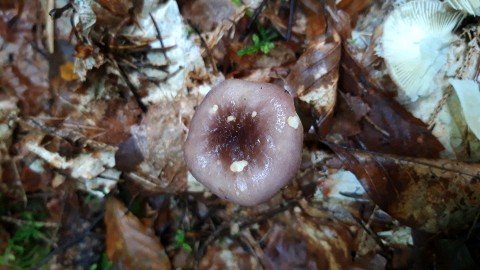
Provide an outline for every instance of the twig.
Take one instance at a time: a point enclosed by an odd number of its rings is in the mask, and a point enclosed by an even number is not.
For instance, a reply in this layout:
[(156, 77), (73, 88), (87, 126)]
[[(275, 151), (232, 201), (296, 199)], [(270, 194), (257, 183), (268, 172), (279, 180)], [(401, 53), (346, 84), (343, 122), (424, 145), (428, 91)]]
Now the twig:
[(204, 46), (207, 53), (207, 58), (209, 61), (214, 73), (214, 75), (216, 75), (218, 74), (218, 70), (216, 66), (215, 62), (211, 53), (210, 49), (207, 44), (205, 40), (202, 36), (200, 32), (193, 24), (190, 20), (187, 20), (187, 21), (190, 26), (198, 36), (202, 44), (202, 46)]
[(365, 115), (364, 117), (367, 122), (371, 124), (374, 128), (385, 136), (388, 137), (390, 137), (390, 134), (386, 131), (380, 127), (375, 123), (373, 121), (368, 115)]
[(433, 112), (430, 116), (427, 123), (428, 123), (428, 129), (431, 130), (432, 130), (434, 126), (438, 115), (443, 108), (445, 104), (446, 104), (448, 99), (451, 95), (453, 91), (453, 87), (450, 85), (449, 85), (446, 90), (442, 97), (442, 98), (438, 103)]
[(473, 222), (472, 221), (472, 225), (469, 230), (467, 235), (467, 239), (469, 239), (471, 236), (474, 230), (476, 225), (479, 220), (480, 214), (480, 208), (477, 212), (477, 213)]
[(162, 51), (164, 56), (167, 61), (169, 61), (168, 57), (166, 53), (165, 47), (163, 41), (161, 33), (156, 21), (155, 20), (153, 16), (150, 11), (149, 15), (153, 23), (157, 33), (157, 37), (159, 40), (161, 45)]
[(296, 0), (290, 0), (289, 13), (288, 23), (287, 34), (286, 40), (289, 41), (290, 41), (292, 33), (292, 29), (293, 25), (294, 17), (296, 9)]
[(4, 222), (10, 223), (15, 225), (19, 227), (26, 226), (34, 226), (51, 228), (55, 228), (59, 226), (57, 223), (51, 222), (29, 221), (31, 220), (18, 219), (6, 216), (0, 216), (0, 220)]
[(351, 215), (354, 220), (359, 224), (366, 233), (372, 237), (376, 244), (380, 247), (384, 254), (383, 255), (386, 259), (390, 261), (392, 256), (391, 256), (389, 248), (384, 244), (378, 235), (367, 226), (364, 221), (357, 217), (353, 215)]
[(197, 261), (204, 253), (207, 246), (216, 239), (223, 233), (229, 229), (232, 223), (240, 222), (239, 229), (242, 230), (252, 225), (269, 219), (278, 214), (290, 209), (298, 204), (298, 200), (292, 200), (284, 203), (275, 208), (264, 213), (258, 215), (257, 218), (250, 219), (243, 221), (239, 221), (242, 217), (227, 221), (223, 223), (206, 239), (204, 243), (199, 245), (196, 255)]
[(56, 255), (67, 250), (77, 244), (86, 237), (93, 233), (91, 231), (103, 218), (105, 213), (103, 211), (100, 215), (95, 218), (90, 226), (85, 230), (73, 238), (68, 239), (61, 244), (44, 257), (30, 269), (35, 270), (37, 270), (47, 263)]
[(21, 198), (24, 205), (25, 207), (27, 203), (27, 199), (25, 190), (23, 186), (19, 172), (17, 166), (16, 162), (22, 159), (22, 158), (18, 156), (8, 160), (11, 162), (12, 170), (13, 168), (14, 180), (15, 180), (14, 185), (16, 185), (21, 193)]
[(49, 10), (54, 10), (55, 8), (55, 0), (47, 0), (47, 7), (45, 11), (46, 28), (47, 40), (47, 45), (49, 53), (52, 54), (54, 53), (55, 33), (55, 29), (54, 18), (53, 18), (49, 16)]
[(250, 34), (253, 28), (253, 26), (256, 21), (258, 16), (259, 16), (267, 2), (267, 0), (263, 0), (259, 6), (255, 9), (251, 19), (246, 29), (242, 34), (239, 39), (242, 43), (244, 41), (246, 37)]
[(133, 84), (130, 81), (126, 73), (121, 66), (118, 65), (117, 60), (116, 61), (112, 55), (112, 60), (113, 64), (119, 72), (124, 81), (127, 85), (134, 97), (136, 101), (136, 102), (144, 114), (145, 113), (147, 112), (147, 108), (145, 104), (143, 104), (142, 100)]
[(49, 13), (48, 13), (54, 20), (60, 18), (63, 14), (66, 11), (72, 8), (73, 8), (72, 2), (68, 2), (65, 6), (59, 8), (55, 8), (49, 11)]

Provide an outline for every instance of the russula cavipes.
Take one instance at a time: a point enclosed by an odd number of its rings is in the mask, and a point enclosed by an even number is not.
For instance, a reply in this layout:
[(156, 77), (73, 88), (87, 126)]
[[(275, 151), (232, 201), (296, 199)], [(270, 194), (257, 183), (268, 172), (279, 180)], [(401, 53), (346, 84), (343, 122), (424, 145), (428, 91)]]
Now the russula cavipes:
[(383, 27), (382, 45), (379, 53), (384, 59), (390, 76), (399, 88), (398, 98), (401, 103), (408, 103), (415, 102), (420, 98), (429, 96), (433, 92), (441, 88), (441, 82), (445, 76), (449, 55), (452, 48), (451, 44), (456, 38), (453, 31), (466, 15), (450, 9), (446, 3), (429, 0), (410, 1), (397, 7), (386, 17)]
[(275, 85), (267, 83), (257, 83), (234, 79), (225, 81), (210, 91), (198, 107), (191, 121), (188, 136), (184, 146), (184, 153), (187, 166), (194, 177), (212, 192), (221, 198), (246, 206), (251, 206), (269, 199), (293, 178), (300, 165), (303, 139), (303, 128), (294, 106), (293, 98), (281, 88)]
[(480, 0), (446, 0), (446, 2), (450, 4), (454, 9), (464, 11), (472, 15), (479, 16), (480, 14)]

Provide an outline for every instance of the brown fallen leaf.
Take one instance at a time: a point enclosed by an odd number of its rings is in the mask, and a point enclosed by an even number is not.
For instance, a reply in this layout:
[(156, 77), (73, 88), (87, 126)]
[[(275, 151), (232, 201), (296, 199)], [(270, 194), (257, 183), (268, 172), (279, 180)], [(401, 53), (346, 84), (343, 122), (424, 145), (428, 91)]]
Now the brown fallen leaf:
[(209, 246), (206, 253), (200, 261), (199, 266), (199, 270), (211, 270), (234, 269), (254, 270), (258, 269), (262, 269), (261, 265), (257, 258), (250, 254), (246, 251), (238, 244), (233, 243), (231, 244), (216, 244)]
[(180, 3), (181, 7), (181, 12), (183, 17), (193, 23), (197, 27), (204, 33), (207, 32), (212, 31), (220, 24), (224, 21), (226, 21), (240, 9), (239, 7), (234, 4), (232, 0), (194, 0), (192, 1), (184, 1), (184, 3)]
[(345, 226), (329, 221), (309, 218), (297, 214), (295, 222), (294, 220), (287, 226), (276, 225), (271, 231), (266, 240), (266, 245), (262, 262), (266, 269), (344, 269), (348, 264), (350, 257), (352, 238), (348, 230)]
[(140, 1), (119, 0), (94, 0), (104, 8), (113, 14), (113, 15), (124, 18), (124, 17), (128, 16), (129, 12), (130, 9), (134, 7), (135, 4), (142, 4), (140, 3), (135, 3)]
[(301, 0), (300, 3), (303, 12), (305, 13), (307, 21), (306, 26), (306, 40), (314, 40), (320, 36), (324, 34), (327, 28), (327, 19), (325, 11), (322, 6), (321, 1)]
[(332, 33), (330, 38), (329, 34), (313, 42), (302, 55), (292, 69), (286, 80), (286, 87), (289, 92), (297, 95), (299, 99), (309, 105), (313, 110), (316, 121), (315, 125), (319, 130), (320, 134), (324, 134), (329, 130), (331, 122), (330, 122), (334, 107), (336, 103), (337, 89), (337, 84), (339, 76), (339, 67), (341, 52), (341, 47), (340, 38), (336, 33)]
[(184, 191), (186, 188), (186, 165), (183, 156), (183, 144), (186, 138), (187, 128), (190, 119), (193, 114), (193, 110), (196, 100), (192, 98), (178, 97), (172, 100), (163, 101), (157, 105), (150, 107), (148, 112), (141, 123), (131, 128), (132, 138), (119, 145), (119, 150), (116, 154), (116, 163), (119, 169), (126, 172), (133, 172), (139, 180), (147, 189), (152, 190), (174, 192)]
[(339, 1), (336, 2), (338, 2), (337, 7), (343, 10), (351, 17), (352, 21), (356, 22), (356, 21), (358, 17), (359, 13), (369, 6), (371, 1), (369, 0), (343, 0)]
[(34, 1), (26, 1), (21, 16), (16, 18), (13, 24), (8, 20), (0, 19), (0, 39), (5, 40), (0, 51), (0, 87), (8, 92), (15, 93), (19, 100), (19, 106), (21, 110), (21, 115), (27, 115), (31, 116), (48, 110), (51, 100), (51, 95), (49, 88), (48, 72), (49, 68), (48, 59), (43, 56), (41, 52), (44, 48), (42, 46), (42, 41), (37, 38), (39, 29), (37, 25), (43, 25), (44, 23), (41, 16), (36, 13), (39, 10), (40, 2)]
[(105, 223), (106, 225), (106, 252), (108, 257), (112, 262), (115, 269), (171, 269), (170, 261), (162, 245), (151, 229), (142, 224), (137, 217), (130, 213), (126, 207), (117, 199), (110, 197), (106, 203)]
[(341, 91), (349, 94), (354, 97), (358, 97), (369, 107), (369, 111), (366, 116), (361, 119), (360, 123), (362, 127), (362, 131), (355, 137), (355, 142), (363, 148), (373, 151), (384, 153), (415, 157), (437, 158), (443, 147), (436, 137), (432, 135), (426, 124), (412, 115), (407, 110), (391, 97), (386, 95), (384, 90), (381, 89), (370, 76), (368, 72), (355, 61), (347, 47), (343, 45), (344, 49), (342, 58), (341, 73), (339, 85)]
[(362, 101), (361, 98), (340, 92), (340, 97), (337, 102), (337, 106), (334, 117), (332, 127), (329, 134), (341, 134), (342, 136), (349, 137), (359, 134), (361, 131), (361, 119), (366, 116), (370, 109), (369, 106)]
[(370, 152), (359, 151), (340, 147), (330, 144), (330, 146), (343, 163), (343, 167), (354, 173), (373, 201), (377, 204), (386, 212), (404, 224), (431, 233), (453, 232), (470, 227), (478, 213), (480, 205), (480, 164), (473, 164), (457, 161), (437, 159), (409, 158)]

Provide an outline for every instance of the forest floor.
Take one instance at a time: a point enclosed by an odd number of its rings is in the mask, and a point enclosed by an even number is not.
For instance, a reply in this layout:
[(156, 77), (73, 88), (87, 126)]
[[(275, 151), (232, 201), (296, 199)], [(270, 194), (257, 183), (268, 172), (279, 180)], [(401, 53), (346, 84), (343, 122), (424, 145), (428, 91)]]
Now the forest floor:
[[(60, 0), (18, 1), (0, 1), (0, 269), (480, 269), (480, 159), (479, 124), (474, 112), (476, 95), (463, 99), (461, 86), (478, 89), (479, 37), (477, 17), (451, 9), (446, 1), (348, 0), (336, 1), (290, 0), (252, 1), (230, 0)], [(249, 208), (221, 199), (202, 185), (188, 171), (183, 149), (193, 114), (207, 93), (224, 80), (234, 79), (277, 84), (292, 95), (304, 129), (302, 162), (296, 176), (270, 199)], [(398, 42), (394, 60), (389, 60), (387, 17), (403, 8), (400, 18), (409, 18), (406, 6), (412, 2), (429, 2), (421, 23), (394, 21), (395, 30), (412, 27), (411, 35), (403, 35)], [(406, 57), (407, 77), (425, 67), (427, 73), (404, 83), (394, 73), (395, 64)], [(443, 27), (453, 20), (450, 30), (415, 31), (418, 27), (431, 21)], [(426, 45), (419, 51), (434, 51), (433, 56), (404, 52), (420, 43)], [(435, 69), (428, 62), (431, 57), (441, 65)], [(433, 9), (444, 19), (430, 17)]]

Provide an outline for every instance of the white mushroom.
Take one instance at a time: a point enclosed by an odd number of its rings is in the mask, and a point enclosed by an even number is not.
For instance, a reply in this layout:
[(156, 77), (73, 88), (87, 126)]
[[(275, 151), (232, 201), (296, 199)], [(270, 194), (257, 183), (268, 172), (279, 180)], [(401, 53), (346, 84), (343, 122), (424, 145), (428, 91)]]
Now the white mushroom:
[(464, 11), (472, 15), (479, 16), (480, 14), (480, 0), (448, 0), (445, 2), (447, 2), (455, 9), (459, 10)]
[(451, 42), (455, 40), (455, 36), (452, 32), (464, 17), (464, 13), (453, 11), (444, 3), (437, 1), (420, 0), (406, 3), (393, 10), (385, 20), (382, 41), (382, 47), (379, 53), (385, 60), (390, 76), (400, 88), (398, 98), (400, 102), (405, 103), (413, 102), (420, 98), (428, 95), (439, 88), (438, 79), (443, 79), (446, 67)]

